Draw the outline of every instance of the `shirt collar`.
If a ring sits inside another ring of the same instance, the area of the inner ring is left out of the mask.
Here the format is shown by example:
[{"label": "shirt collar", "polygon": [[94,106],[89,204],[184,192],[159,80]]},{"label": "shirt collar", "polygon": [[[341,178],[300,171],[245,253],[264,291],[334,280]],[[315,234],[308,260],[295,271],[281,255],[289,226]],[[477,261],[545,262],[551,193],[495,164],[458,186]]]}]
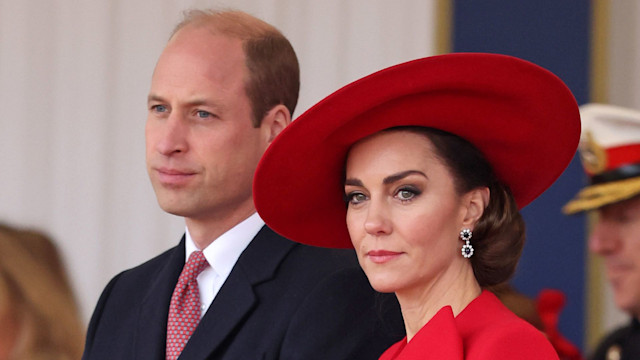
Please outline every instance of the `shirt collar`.
[{"label": "shirt collar", "polygon": [[[256,212],[217,238],[208,246],[202,252],[210,265],[217,274],[224,277],[228,276],[240,255],[265,224],[258,214]],[[186,228],[185,251],[185,264],[192,252],[198,250],[190,235],[188,227]]]}]

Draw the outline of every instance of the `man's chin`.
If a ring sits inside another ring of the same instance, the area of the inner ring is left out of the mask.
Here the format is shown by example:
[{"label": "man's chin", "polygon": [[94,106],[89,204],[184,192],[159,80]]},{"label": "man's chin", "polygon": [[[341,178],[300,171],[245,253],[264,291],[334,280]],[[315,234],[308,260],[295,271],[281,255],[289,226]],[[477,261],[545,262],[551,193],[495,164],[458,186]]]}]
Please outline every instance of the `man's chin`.
[{"label": "man's chin", "polygon": [[625,289],[614,289],[614,301],[617,307],[624,312],[629,313],[635,316],[638,316],[640,305],[640,299],[634,298],[633,295],[635,294],[629,294],[625,292]]},{"label": "man's chin", "polygon": [[188,217],[191,212],[189,208],[181,204],[173,202],[165,201],[158,200],[158,204],[163,211],[169,214],[182,217]]}]

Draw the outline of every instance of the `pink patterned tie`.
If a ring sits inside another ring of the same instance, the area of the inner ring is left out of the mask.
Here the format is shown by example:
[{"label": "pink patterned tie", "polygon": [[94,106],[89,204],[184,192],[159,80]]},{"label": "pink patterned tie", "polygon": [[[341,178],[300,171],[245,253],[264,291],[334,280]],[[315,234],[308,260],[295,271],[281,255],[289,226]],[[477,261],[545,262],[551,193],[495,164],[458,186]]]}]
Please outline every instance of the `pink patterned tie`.
[{"label": "pink patterned tie", "polygon": [[167,360],[173,360],[177,359],[200,321],[200,300],[197,280],[197,276],[209,265],[206,259],[201,251],[194,251],[190,256],[180,275],[172,296],[170,304],[167,328],[166,357]]}]

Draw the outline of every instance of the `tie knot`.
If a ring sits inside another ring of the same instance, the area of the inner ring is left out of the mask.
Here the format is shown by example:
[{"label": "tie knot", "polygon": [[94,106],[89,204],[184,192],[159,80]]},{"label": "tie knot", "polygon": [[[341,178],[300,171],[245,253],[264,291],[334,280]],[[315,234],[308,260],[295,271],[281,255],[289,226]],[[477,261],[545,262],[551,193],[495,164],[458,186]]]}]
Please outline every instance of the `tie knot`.
[{"label": "tie knot", "polygon": [[188,260],[182,272],[185,273],[187,278],[194,279],[209,265],[202,251],[193,251],[190,255]]}]

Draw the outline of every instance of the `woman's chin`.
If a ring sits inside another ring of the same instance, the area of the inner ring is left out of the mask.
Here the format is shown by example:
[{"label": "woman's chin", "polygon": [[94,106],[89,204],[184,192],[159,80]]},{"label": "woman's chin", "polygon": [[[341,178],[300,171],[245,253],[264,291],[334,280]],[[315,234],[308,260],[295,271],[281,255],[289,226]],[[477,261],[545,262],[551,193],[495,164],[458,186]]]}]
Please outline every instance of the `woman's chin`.
[{"label": "woman's chin", "polygon": [[391,279],[387,277],[373,276],[369,276],[367,273],[367,276],[372,287],[372,288],[378,292],[385,293],[393,293],[397,291],[398,287],[398,279]]}]

